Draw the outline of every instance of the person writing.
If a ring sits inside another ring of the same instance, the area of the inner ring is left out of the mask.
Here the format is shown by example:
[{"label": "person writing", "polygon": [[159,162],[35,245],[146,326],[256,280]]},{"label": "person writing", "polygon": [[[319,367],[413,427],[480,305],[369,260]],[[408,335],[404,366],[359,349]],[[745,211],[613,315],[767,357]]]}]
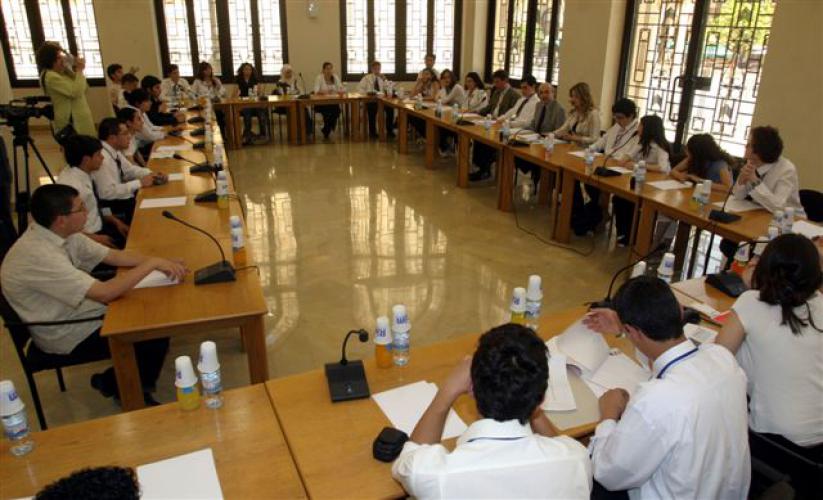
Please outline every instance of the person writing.
[{"label": "person writing", "polygon": [[[48,184],[35,189],[31,199],[31,214],[34,221],[9,250],[0,268],[0,282],[5,298],[24,322],[46,322],[93,318],[106,313],[107,305],[132,289],[151,272],[156,270],[173,279],[184,280],[187,271],[182,261],[146,256],[136,252],[110,249],[82,235],[90,211],[75,188],[61,184]],[[100,336],[101,319],[90,321],[59,325],[30,327],[32,338],[37,347],[44,352],[63,355],[81,362],[109,358],[108,340]],[[150,393],[156,385],[169,345],[168,337],[135,343],[135,352],[146,404],[157,405]],[[119,392],[112,367],[91,377],[92,386],[106,397],[116,396]],[[100,263],[127,269],[107,281],[98,281],[88,273]]]},{"label": "person writing", "polygon": [[[330,95],[345,92],[345,88],[340,79],[334,72],[333,64],[329,62],[324,62],[322,66],[322,72],[315,78],[314,93],[320,95]],[[321,131],[325,140],[328,140],[331,133],[336,127],[341,112],[339,104],[328,104],[315,106],[315,110],[323,116],[324,125]]]},{"label": "person writing", "polygon": [[686,157],[670,171],[670,176],[680,181],[690,181],[696,183],[701,183],[705,180],[712,180],[712,189],[727,193],[732,183],[731,165],[733,161],[730,155],[721,149],[710,134],[697,134],[689,138],[686,144]]},{"label": "person writing", "polygon": [[[507,324],[492,329],[482,336],[472,357],[464,359],[444,382],[412,433],[392,467],[392,476],[401,483],[410,496],[421,498],[535,498],[588,499],[591,491],[591,466],[584,446],[569,437],[555,435],[541,407],[548,385],[547,345],[530,329],[517,324]],[[447,417],[456,400],[466,393],[474,398],[479,416],[458,439],[453,451],[449,452],[440,442]]]},{"label": "person writing", "polygon": [[95,131],[93,117],[86,98],[88,84],[83,72],[85,68],[85,59],[81,57],[72,58],[73,64],[67,65],[67,56],[59,44],[55,42],[45,42],[38,50],[36,56],[37,65],[40,70],[40,83],[45,94],[51,98],[54,109],[54,118],[52,125],[54,134],[59,137],[66,134],[61,134],[70,124],[76,134],[94,135]]},{"label": "person writing", "polygon": [[129,144],[124,153],[128,160],[135,165],[142,167],[147,167],[146,162],[139,150],[139,144],[136,135],[142,130],[143,126],[142,114],[137,108],[127,107],[119,110],[117,114],[117,119],[126,125],[129,135]]}]

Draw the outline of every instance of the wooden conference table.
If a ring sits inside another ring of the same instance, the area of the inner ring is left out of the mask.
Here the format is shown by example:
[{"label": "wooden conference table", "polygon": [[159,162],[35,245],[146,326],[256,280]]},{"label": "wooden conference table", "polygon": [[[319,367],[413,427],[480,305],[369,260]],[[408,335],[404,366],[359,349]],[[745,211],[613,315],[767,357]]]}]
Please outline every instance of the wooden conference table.
[{"label": "wooden conference table", "polygon": [[[155,338],[198,333],[211,329],[239,327],[247,354],[251,383],[261,383],[269,378],[265,344],[264,316],[267,310],[259,279],[253,268],[238,269],[236,282],[195,286],[191,273],[180,285],[132,290],[110,304],[100,334],[108,339],[123,409],[127,411],[142,408],[144,403],[133,343]],[[219,241],[228,261],[233,262],[228,215],[243,215],[237,199],[231,199],[227,209],[218,208],[215,203],[195,204],[193,196],[214,186],[207,174],[189,174],[190,163],[172,159],[149,160],[150,168],[167,173],[181,173],[183,180],[139,190],[137,206],[145,199],[178,196],[187,198],[185,207],[136,209],[128,238],[126,249],[149,255],[170,258],[182,258],[191,272],[220,260],[220,253],[206,236],[162,216],[163,210],[168,210],[180,218],[207,231]],[[183,144],[193,139],[171,137],[157,142],[155,147]],[[180,151],[181,155],[195,161],[204,161],[204,153],[197,151]],[[229,175],[230,193],[234,190]]]}]

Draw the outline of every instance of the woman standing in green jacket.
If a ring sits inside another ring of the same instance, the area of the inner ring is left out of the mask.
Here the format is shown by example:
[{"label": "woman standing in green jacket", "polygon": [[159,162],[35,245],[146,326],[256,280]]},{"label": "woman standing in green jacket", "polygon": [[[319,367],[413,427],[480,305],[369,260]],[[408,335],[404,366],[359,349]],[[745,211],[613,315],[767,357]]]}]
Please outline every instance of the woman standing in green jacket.
[{"label": "woman standing in green jacket", "polygon": [[96,136],[93,117],[85,96],[88,86],[83,71],[85,67],[85,60],[81,57],[76,57],[72,69],[66,66],[66,55],[60,45],[54,42],[47,42],[37,51],[37,62],[41,72],[40,82],[46,95],[51,98],[54,108],[53,128],[55,133],[61,132],[70,122],[78,134]]}]

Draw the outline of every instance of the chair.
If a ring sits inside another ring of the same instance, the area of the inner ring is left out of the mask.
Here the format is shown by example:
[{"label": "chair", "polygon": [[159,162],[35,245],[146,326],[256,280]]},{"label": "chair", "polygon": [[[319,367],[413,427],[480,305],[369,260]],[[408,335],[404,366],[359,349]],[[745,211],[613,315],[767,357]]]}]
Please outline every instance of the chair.
[{"label": "chair", "polygon": [[759,474],[767,477],[772,476],[775,470],[788,476],[792,487],[796,491],[796,499],[806,499],[819,498],[819,494],[823,489],[823,456],[819,449],[815,451],[803,449],[781,436],[758,433],[750,431],[749,438],[752,457],[752,466],[754,474]]},{"label": "chair", "polygon": [[809,220],[818,223],[823,222],[823,194],[822,192],[809,189],[801,189],[799,192],[800,201]]}]

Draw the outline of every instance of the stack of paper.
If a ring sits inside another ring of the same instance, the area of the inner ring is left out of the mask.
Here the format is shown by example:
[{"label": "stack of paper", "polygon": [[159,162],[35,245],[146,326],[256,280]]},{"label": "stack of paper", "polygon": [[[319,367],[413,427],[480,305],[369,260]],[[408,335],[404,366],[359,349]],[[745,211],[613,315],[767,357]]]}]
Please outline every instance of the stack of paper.
[{"label": "stack of paper", "polygon": [[646,184],[660,190],[675,190],[687,188],[691,186],[689,183],[687,183],[669,179],[669,180],[654,181]]},{"label": "stack of paper", "polygon": [[[741,213],[761,209],[763,208],[757,204],[747,200],[739,200],[730,196],[725,206],[725,211],[733,213]],[[724,201],[719,201],[712,204],[717,208],[722,208],[724,204]]]},{"label": "stack of paper", "polygon": [[809,222],[805,220],[798,220],[793,223],[792,230],[793,233],[801,234],[811,239],[817,237],[823,237],[823,227]]},{"label": "stack of paper", "polygon": [[568,377],[567,368],[567,359],[565,355],[559,354],[551,354],[548,361],[549,369],[549,377],[548,386],[542,408],[545,411],[568,411],[575,410],[577,407]]},{"label": "stack of paper", "polygon": [[[394,427],[410,435],[425,411],[436,395],[438,389],[436,384],[424,381],[420,381],[372,395],[372,397],[390,421]],[[442,439],[447,439],[459,436],[466,430],[467,426],[452,408],[449,413],[443,432]]]},{"label": "stack of paper", "polygon": [[184,178],[184,174],[182,173],[171,173],[167,175],[168,181],[182,181]]},{"label": "stack of paper", "polygon": [[168,145],[158,146],[155,150],[155,152],[164,152],[169,151],[173,152],[180,151],[193,150],[193,145],[188,142],[174,145]]},{"label": "stack of paper", "polygon": [[[576,151],[573,151],[568,154],[581,158],[585,158],[585,150],[580,150]],[[596,154],[595,152],[595,157],[598,156],[602,156],[603,154],[599,152],[597,152]]]},{"label": "stack of paper", "polygon": [[160,146],[156,150],[151,153],[150,158],[153,159],[162,159],[173,158],[175,151],[171,150],[160,150]]},{"label": "stack of paper", "polygon": [[622,167],[614,166],[610,166],[606,169],[617,172],[621,174],[632,174],[633,170]]},{"label": "stack of paper", "polygon": [[158,270],[154,270],[141,280],[134,288],[149,288],[167,286],[175,285],[179,283],[179,280],[167,276],[162,272]]},{"label": "stack of paper", "polygon": [[684,326],[684,335],[693,341],[698,344],[709,343],[713,343],[718,333],[717,331],[689,323]]},{"label": "stack of paper", "polygon": [[213,457],[212,450],[208,448],[203,450],[140,466],[136,470],[143,499],[222,499],[223,497]]}]

